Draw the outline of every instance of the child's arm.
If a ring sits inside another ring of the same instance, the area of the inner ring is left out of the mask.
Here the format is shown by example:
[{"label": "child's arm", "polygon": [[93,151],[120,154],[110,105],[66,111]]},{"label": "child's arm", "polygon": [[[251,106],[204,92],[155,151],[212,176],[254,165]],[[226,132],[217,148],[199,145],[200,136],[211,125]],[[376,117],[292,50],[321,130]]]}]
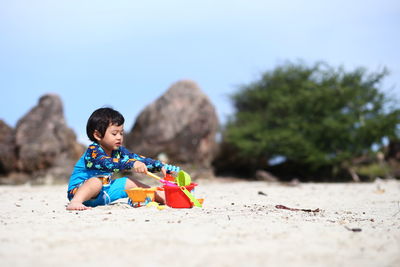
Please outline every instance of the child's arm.
[{"label": "child's arm", "polygon": [[128,157],[112,158],[107,155],[103,150],[99,149],[99,146],[91,145],[87,150],[85,157],[85,166],[89,169],[100,170],[112,172],[117,172],[122,170],[131,169],[133,166],[136,160]]},{"label": "child's arm", "polygon": [[130,159],[134,159],[133,160],[142,162],[146,165],[147,169],[151,172],[160,172],[163,167],[169,173],[173,171],[173,172],[177,172],[181,169],[179,167],[167,164],[165,164],[158,160],[156,160],[149,158],[133,153],[129,152],[126,148],[122,147],[120,148],[122,153],[123,154],[128,155]]}]

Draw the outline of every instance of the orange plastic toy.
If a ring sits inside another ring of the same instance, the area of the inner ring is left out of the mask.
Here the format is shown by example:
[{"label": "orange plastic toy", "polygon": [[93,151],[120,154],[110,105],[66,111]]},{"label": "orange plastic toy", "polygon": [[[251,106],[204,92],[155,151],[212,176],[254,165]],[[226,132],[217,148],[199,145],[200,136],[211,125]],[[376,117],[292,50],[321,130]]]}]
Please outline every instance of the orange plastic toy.
[{"label": "orange plastic toy", "polygon": [[128,194],[129,200],[129,204],[134,207],[139,207],[144,206],[151,202],[153,202],[155,197],[155,192],[159,189],[155,188],[131,188],[124,191]]}]

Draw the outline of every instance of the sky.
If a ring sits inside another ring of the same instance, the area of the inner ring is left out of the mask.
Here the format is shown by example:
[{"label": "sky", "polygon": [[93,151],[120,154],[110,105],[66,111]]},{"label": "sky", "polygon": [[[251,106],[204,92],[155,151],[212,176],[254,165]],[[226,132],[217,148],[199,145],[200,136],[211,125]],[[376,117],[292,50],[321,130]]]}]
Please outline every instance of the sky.
[{"label": "sky", "polygon": [[381,71],[385,66],[391,72],[382,85],[383,92],[400,100],[400,1],[396,0],[309,0],[282,0],[278,1],[258,0],[168,0],[124,1],[78,0],[12,0],[0,0],[0,118],[12,127],[37,103],[39,97],[47,93],[57,93],[63,101],[65,120],[78,136],[79,141],[87,143],[85,132],[87,119],[94,110],[103,106],[112,106],[125,116],[125,130],[130,131],[139,112],[159,97],[174,83],[183,79],[194,80],[215,106],[220,122],[224,123],[234,111],[228,96],[238,90],[239,86],[258,80],[262,72],[270,71],[286,62],[296,62],[302,60],[309,65],[322,60],[335,67],[341,66],[350,71],[357,67],[365,67],[371,72]]}]

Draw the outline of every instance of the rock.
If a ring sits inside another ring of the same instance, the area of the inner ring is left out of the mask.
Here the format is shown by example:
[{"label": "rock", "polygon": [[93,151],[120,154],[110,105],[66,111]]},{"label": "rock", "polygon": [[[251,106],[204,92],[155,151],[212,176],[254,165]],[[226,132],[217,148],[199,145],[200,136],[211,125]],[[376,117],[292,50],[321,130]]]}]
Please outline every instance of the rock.
[{"label": "rock", "polygon": [[257,170],[255,174],[256,181],[257,180],[262,181],[273,182],[277,182],[280,180],[272,174],[264,170]]},{"label": "rock", "polygon": [[145,155],[148,157],[156,157],[161,153],[168,158],[171,164],[179,165],[192,166],[196,169],[197,173],[201,170],[210,170],[211,166],[211,162],[215,154],[217,145],[215,140],[217,131],[219,126],[219,122],[214,107],[208,98],[201,90],[195,82],[187,80],[176,82],[171,86],[166,93],[144,109],[138,117],[130,133],[126,139],[126,145],[132,152]]},{"label": "rock", "polygon": [[0,185],[14,185],[27,183],[32,177],[33,176],[26,173],[12,171],[4,176],[0,176]]},{"label": "rock", "polygon": [[14,131],[11,127],[6,124],[3,120],[0,120],[0,174],[5,175],[3,174],[7,174],[11,172],[15,169],[16,157],[15,152]]},{"label": "rock", "polygon": [[15,136],[17,163],[17,170],[23,173],[36,174],[33,176],[46,177],[47,183],[51,176],[56,179],[66,176],[65,179],[68,179],[74,164],[79,157],[83,152],[83,147],[77,143],[75,134],[72,129],[68,128],[64,119],[62,102],[58,95],[48,94],[41,97],[38,104],[22,118],[18,122],[16,127]]}]

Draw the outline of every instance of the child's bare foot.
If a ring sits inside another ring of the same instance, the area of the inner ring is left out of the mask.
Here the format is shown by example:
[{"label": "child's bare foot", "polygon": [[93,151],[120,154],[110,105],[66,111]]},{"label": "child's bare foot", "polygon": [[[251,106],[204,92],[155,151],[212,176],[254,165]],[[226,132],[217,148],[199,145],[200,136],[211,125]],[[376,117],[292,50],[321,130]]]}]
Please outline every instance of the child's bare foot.
[{"label": "child's bare foot", "polygon": [[156,193],[155,196],[155,202],[156,202],[162,205],[165,205],[165,195],[163,194]]},{"label": "child's bare foot", "polygon": [[91,209],[91,207],[88,207],[84,205],[80,202],[76,202],[72,201],[67,205],[66,210],[81,210],[79,211],[84,210]]}]

